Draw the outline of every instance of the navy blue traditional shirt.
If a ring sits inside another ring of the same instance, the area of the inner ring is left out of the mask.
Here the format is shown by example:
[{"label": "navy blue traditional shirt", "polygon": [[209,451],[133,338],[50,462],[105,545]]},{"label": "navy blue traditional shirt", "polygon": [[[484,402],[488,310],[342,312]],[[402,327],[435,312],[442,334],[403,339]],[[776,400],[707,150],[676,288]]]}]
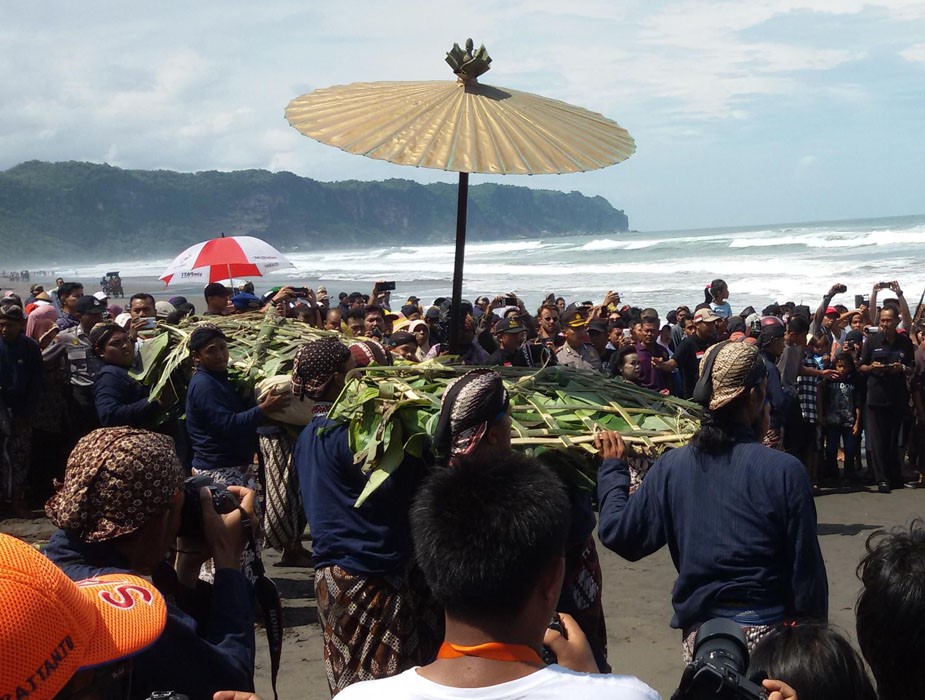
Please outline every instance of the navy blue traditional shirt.
[{"label": "navy blue traditional shirt", "polygon": [[678,574],[672,593],[673,609],[672,627],[684,629],[715,616],[718,609],[783,609],[784,618],[827,619],[828,583],[816,531],[816,514],[810,482],[803,466],[795,457],[758,444],[749,433],[730,449],[716,456],[704,453],[689,445],[666,453],[656,461],[638,489],[629,497],[629,475],[624,460],[605,460],[598,476],[599,538],[606,547],[633,562],[667,545]]},{"label": "navy blue traditional shirt", "polygon": [[188,385],[186,407],[186,425],[193,452],[192,466],[197,469],[215,469],[251,465],[257,446],[256,431],[264,418],[258,406],[248,409],[229,381],[226,372],[214,373],[198,368],[194,373]]},{"label": "navy blue traditional shirt", "polygon": [[101,427],[126,426],[140,428],[148,428],[158,409],[158,405],[148,400],[149,388],[130,377],[126,368],[113,365],[104,365],[98,373],[93,388],[94,400]]},{"label": "navy blue traditional shirt", "polygon": [[312,535],[313,562],[316,569],[335,564],[355,575],[370,575],[393,573],[401,570],[411,556],[410,526],[408,517],[411,500],[424,472],[424,464],[406,455],[400,467],[357,509],[354,504],[367,484],[367,477],[355,463],[348,441],[348,427],[317,415],[303,430],[295,446],[293,461],[298,473],[304,507]]},{"label": "navy blue traditional shirt", "polygon": [[22,334],[10,344],[0,338],[0,389],[3,401],[15,416],[26,418],[30,416],[35,406],[41,384],[43,368],[41,351],[37,343],[31,338]]}]

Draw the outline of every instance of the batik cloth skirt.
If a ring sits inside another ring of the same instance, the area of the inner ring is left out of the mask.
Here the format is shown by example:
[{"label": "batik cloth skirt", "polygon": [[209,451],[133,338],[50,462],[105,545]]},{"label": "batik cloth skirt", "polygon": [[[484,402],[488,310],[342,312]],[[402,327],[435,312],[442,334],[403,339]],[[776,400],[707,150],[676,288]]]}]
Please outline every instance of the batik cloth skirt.
[{"label": "batik cloth skirt", "polygon": [[433,661],[443,637],[443,611],[433,600],[419,570],[411,568],[401,574],[383,575],[355,575],[338,566],[326,566],[315,572],[316,603],[323,636],[323,660],[332,696],[352,683],[392,676],[410,668]]},{"label": "batik cloth skirt", "polygon": [[[247,466],[199,470],[192,468],[192,475],[203,474],[212,477],[214,483],[220,483],[226,486],[242,486],[257,491],[256,465],[245,465]],[[241,559],[241,571],[252,584],[256,581],[258,576],[255,570],[255,563],[260,557],[261,548],[259,543],[260,537],[256,535],[246,543]],[[202,566],[199,579],[210,583],[214,582],[214,561],[210,558]],[[261,520],[260,515],[259,502],[255,499],[255,513],[257,524]]]}]

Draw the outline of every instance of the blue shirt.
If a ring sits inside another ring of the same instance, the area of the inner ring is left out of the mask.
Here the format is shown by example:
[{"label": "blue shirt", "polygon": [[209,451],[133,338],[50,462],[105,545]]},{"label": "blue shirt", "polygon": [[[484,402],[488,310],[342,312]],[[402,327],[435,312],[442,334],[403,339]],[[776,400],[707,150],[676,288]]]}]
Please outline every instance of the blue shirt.
[{"label": "blue shirt", "polygon": [[195,371],[188,386],[186,405],[186,424],[193,452],[192,466],[197,469],[215,469],[251,465],[257,446],[256,431],[264,418],[258,406],[248,409],[229,381],[226,373],[213,373],[200,368]]},{"label": "blue shirt", "polygon": [[667,452],[658,459],[634,494],[628,497],[629,475],[624,460],[605,460],[598,475],[599,538],[608,549],[633,562],[668,545],[678,576],[671,595],[674,611],[671,626],[682,630],[716,616],[711,609],[740,606],[752,609],[782,606],[787,617],[827,619],[828,583],[816,531],[816,514],[810,482],[802,465],[794,456],[760,445],[750,434],[719,456],[703,453],[690,445]]},{"label": "blue shirt", "polygon": [[38,396],[43,374],[42,354],[36,341],[21,333],[12,343],[0,339],[0,394],[2,401],[14,416],[25,418],[29,417],[34,409]]},{"label": "blue shirt", "polygon": [[149,388],[130,377],[126,368],[113,365],[104,365],[98,373],[94,383],[93,392],[96,409],[102,427],[125,426],[140,428],[148,428],[158,409],[158,405],[148,400]]},{"label": "blue shirt", "polygon": [[355,463],[348,441],[348,427],[317,415],[303,430],[295,446],[293,462],[297,470],[304,507],[312,535],[313,562],[316,569],[334,564],[356,575],[374,575],[399,572],[411,557],[411,542],[408,515],[412,498],[425,470],[423,462],[411,458],[406,454],[402,463],[358,509],[353,506],[367,484],[367,477]]}]

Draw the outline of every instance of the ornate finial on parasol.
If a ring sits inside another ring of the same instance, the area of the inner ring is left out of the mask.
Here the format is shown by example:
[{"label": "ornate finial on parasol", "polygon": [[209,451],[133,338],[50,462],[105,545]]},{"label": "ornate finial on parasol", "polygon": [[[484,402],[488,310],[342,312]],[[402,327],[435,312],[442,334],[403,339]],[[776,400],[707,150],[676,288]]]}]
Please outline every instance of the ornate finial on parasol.
[{"label": "ornate finial on parasol", "polygon": [[481,45],[477,51],[473,52],[473,41],[470,37],[466,42],[466,50],[461,49],[458,44],[454,43],[453,49],[447,53],[446,61],[460,80],[465,82],[474,81],[481,75],[490,69],[490,64],[492,60],[485,47]]}]

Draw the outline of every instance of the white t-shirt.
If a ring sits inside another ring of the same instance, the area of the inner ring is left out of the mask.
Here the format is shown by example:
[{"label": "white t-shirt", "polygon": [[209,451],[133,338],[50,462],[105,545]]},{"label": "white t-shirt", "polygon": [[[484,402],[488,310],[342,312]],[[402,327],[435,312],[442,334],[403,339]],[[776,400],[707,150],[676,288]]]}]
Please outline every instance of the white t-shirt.
[{"label": "white t-shirt", "polygon": [[584,700],[661,700],[658,693],[635,677],[598,674],[578,673],[557,665],[551,665],[520,679],[482,688],[459,688],[442,685],[426,679],[419,675],[416,668],[410,669],[396,676],[377,680],[360,682],[349,686],[338,694],[338,700],[517,700],[524,698],[535,700],[561,700],[572,696]]}]

